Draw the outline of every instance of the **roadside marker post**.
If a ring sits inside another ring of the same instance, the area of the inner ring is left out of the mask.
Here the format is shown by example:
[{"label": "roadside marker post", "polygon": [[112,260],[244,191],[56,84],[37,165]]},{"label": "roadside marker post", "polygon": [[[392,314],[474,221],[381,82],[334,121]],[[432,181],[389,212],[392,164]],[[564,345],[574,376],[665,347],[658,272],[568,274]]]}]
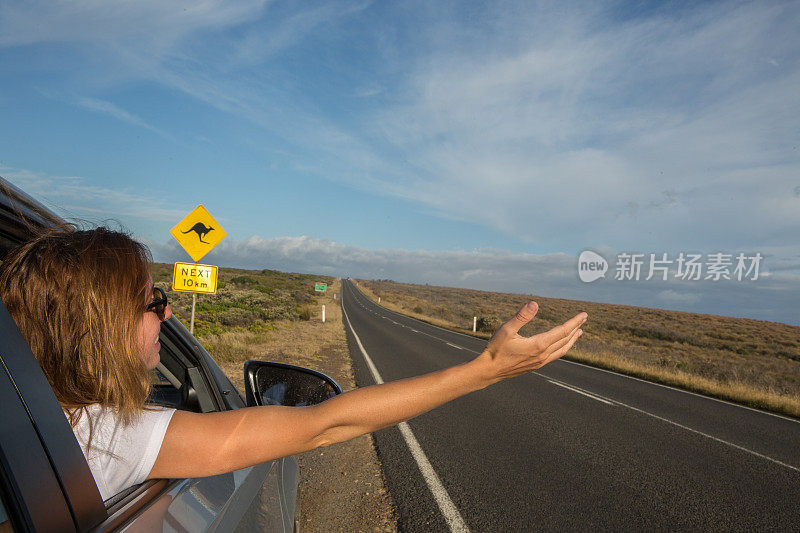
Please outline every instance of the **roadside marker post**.
[{"label": "roadside marker post", "polygon": [[477,318],[475,315],[473,318],[473,326],[472,331],[475,332],[476,332],[476,328]]},{"label": "roadside marker post", "polygon": [[322,323],[326,322],[325,321],[325,305],[322,305]]},{"label": "roadside marker post", "polygon": [[199,260],[222,240],[227,236],[226,232],[204,207],[201,203],[173,228],[170,233],[189,255],[195,263],[175,263],[173,274],[173,290],[193,293],[190,326],[190,333],[194,334],[194,328],[197,293],[215,294],[217,286],[217,276],[218,270],[216,266],[198,264]]}]

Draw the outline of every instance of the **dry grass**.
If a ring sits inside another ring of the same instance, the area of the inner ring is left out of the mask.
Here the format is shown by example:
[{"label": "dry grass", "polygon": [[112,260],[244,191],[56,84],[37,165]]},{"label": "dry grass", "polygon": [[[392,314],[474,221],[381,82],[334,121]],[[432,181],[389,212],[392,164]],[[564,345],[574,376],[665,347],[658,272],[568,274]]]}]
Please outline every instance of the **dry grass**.
[{"label": "dry grass", "polygon": [[[366,295],[390,309],[442,327],[488,339],[493,330],[532,298],[539,303],[540,309],[535,320],[520,332],[526,336],[544,331],[585,310],[589,315],[583,336],[566,358],[685,389],[800,418],[800,327],[771,322],[610,304],[422,285],[401,284],[389,281],[357,280],[356,284]],[[473,315],[483,319],[485,331],[471,332]]]}]

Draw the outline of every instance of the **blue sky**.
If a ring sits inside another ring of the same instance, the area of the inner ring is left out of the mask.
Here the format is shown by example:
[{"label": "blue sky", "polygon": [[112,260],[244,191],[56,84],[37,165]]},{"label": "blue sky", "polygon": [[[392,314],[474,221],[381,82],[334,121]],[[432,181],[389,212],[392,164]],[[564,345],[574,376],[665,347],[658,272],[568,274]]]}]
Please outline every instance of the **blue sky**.
[{"label": "blue sky", "polygon": [[[193,1],[189,2],[72,0],[61,2],[3,2],[0,6],[0,174],[66,215],[97,221],[115,219],[151,246],[157,261],[185,260],[187,256],[172,241],[168,230],[197,204],[203,203],[229,233],[226,240],[202,261],[221,265],[281,269],[461,286],[775,320],[800,325],[800,63],[800,5],[790,2],[571,2],[335,2]],[[759,280],[719,281],[578,281],[576,257],[584,249],[598,250],[611,262],[617,252],[666,253],[760,253],[765,257]]]}]

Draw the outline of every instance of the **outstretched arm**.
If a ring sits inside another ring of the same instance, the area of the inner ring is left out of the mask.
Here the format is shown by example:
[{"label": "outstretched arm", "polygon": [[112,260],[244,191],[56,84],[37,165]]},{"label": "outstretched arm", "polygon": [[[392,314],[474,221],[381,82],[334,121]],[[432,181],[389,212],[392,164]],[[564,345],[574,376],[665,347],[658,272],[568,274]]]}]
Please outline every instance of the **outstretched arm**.
[{"label": "outstretched arm", "polygon": [[519,329],[533,318],[538,310],[537,303],[530,302],[498,330],[478,357],[467,363],[421,376],[358,389],[337,396],[318,405],[307,407],[264,406],[217,413],[200,414],[178,411],[173,417],[149,478],[180,477],[198,477],[218,474],[350,439],[417,416],[449,401],[502,380],[535,370],[566,353],[582,333],[580,327],[587,318],[586,313],[581,313],[559,326],[539,335],[524,338],[518,334]]}]

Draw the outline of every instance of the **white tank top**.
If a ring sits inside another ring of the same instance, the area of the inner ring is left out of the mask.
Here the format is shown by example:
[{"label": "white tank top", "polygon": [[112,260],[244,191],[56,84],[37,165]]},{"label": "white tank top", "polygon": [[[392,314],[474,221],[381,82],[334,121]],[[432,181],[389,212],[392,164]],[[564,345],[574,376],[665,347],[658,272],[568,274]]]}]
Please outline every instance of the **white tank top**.
[{"label": "white tank top", "polygon": [[[158,455],[170,421],[175,409],[155,407],[150,410],[143,410],[141,416],[125,427],[119,420],[115,410],[95,404],[86,408],[90,417],[82,416],[73,430],[88,463],[103,500],[107,500],[123,490],[143,482],[147,479]],[[89,423],[88,418],[92,418],[92,438],[91,447],[88,451],[86,444],[89,437]]]}]

